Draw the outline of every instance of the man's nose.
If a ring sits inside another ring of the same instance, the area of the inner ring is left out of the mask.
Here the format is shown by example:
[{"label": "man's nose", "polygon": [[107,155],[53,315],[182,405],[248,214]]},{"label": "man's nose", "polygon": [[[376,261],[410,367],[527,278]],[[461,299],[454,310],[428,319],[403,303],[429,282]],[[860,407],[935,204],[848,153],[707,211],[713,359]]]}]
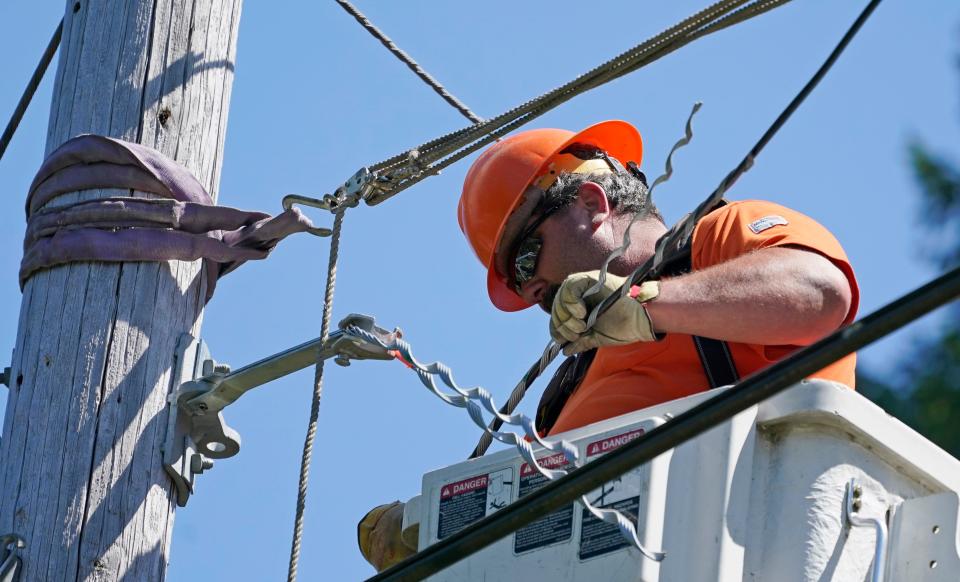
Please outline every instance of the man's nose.
[{"label": "man's nose", "polygon": [[527,303],[534,304],[540,303],[546,294],[549,287],[549,284],[541,279],[537,278],[533,280],[522,284],[520,290],[520,295]]}]

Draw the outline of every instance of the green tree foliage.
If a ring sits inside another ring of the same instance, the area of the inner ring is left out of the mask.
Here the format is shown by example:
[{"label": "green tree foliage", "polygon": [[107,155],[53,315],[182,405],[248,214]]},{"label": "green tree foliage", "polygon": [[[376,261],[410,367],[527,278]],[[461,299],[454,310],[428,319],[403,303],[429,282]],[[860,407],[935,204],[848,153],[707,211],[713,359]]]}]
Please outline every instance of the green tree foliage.
[{"label": "green tree foliage", "polygon": [[[858,389],[882,407],[955,456],[960,458],[960,306],[953,302],[942,319],[936,333],[918,343],[901,362],[899,375],[906,384],[906,389],[898,391],[868,373],[859,373]],[[960,265],[960,169],[944,157],[936,155],[920,142],[913,142],[909,148],[910,161],[921,193],[921,220],[923,224],[922,255],[940,270],[945,271]]]}]

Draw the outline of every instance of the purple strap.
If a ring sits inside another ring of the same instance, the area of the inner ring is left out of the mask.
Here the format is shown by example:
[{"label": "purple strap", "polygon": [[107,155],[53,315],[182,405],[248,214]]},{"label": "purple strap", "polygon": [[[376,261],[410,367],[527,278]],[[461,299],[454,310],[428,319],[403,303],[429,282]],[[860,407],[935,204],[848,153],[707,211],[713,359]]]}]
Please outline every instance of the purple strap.
[{"label": "purple strap", "polygon": [[[267,214],[213,205],[211,196],[185,168],[158,152],[144,146],[98,135],[82,135],[65,142],[45,160],[32,183],[26,206],[28,222],[20,271],[21,288],[36,271],[73,262],[90,261],[124,262],[131,261],[203,260],[208,279],[206,301],[212,296],[217,279],[249,260],[265,258],[280,240],[291,234],[314,228],[310,220],[294,208],[273,217]],[[154,193],[163,199],[110,197],[44,209],[45,204],[65,193],[98,188],[119,188]]]}]

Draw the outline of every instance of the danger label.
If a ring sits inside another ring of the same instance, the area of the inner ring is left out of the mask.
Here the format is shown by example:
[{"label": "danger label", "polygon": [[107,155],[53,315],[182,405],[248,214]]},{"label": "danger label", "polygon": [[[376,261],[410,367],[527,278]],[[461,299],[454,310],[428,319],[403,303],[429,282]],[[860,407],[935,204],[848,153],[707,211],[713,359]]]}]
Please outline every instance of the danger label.
[{"label": "danger label", "polygon": [[512,501],[513,469],[508,467],[488,474],[479,475],[455,482],[443,485],[440,492],[438,515],[439,515],[437,539],[442,539],[453,534],[489,514],[508,505]]},{"label": "danger label", "polygon": [[644,430],[641,428],[619,435],[608,437],[604,439],[590,443],[587,447],[587,454],[588,458],[598,456],[615,449],[635,439],[644,434]]},{"label": "danger label", "polygon": [[[514,538],[514,552],[518,554],[571,539],[573,526],[573,503],[540,519],[518,530]],[[522,498],[543,486],[549,480],[528,463],[523,463],[520,468],[519,489],[518,496]],[[545,468],[554,469],[565,468],[569,463],[562,452],[538,459],[540,465]]]},{"label": "danger label", "polygon": [[[643,468],[626,473],[616,479],[589,493],[586,498],[596,507],[621,511],[636,527],[642,490],[648,485],[642,474]],[[583,507],[579,549],[579,559],[584,560],[616,551],[627,547],[631,544],[621,533],[617,526],[600,520]],[[595,458],[618,448],[638,438],[644,433],[644,429],[637,429],[589,443],[586,448],[588,462]]]}]

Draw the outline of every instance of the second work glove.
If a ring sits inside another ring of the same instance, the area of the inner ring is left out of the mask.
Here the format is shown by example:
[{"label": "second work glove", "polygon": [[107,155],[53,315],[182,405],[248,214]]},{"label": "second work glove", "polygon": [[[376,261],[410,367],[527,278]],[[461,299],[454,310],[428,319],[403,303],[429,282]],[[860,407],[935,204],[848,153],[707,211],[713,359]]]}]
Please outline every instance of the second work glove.
[{"label": "second work glove", "polygon": [[550,330],[551,335],[557,342],[571,342],[562,350],[566,356],[602,346],[627,344],[639,341],[655,341],[656,337],[651,320],[643,304],[653,300],[659,295],[660,285],[658,281],[649,281],[631,289],[631,293],[615,302],[596,322],[592,329],[587,330],[586,321],[589,314],[602,300],[616,291],[626,282],[625,278],[608,273],[604,284],[598,292],[586,297],[583,295],[599,281],[599,271],[590,271],[570,275],[561,286],[555,297],[552,307]]},{"label": "second work glove", "polygon": [[404,542],[401,531],[404,507],[403,503],[397,501],[378,506],[367,513],[358,524],[357,534],[359,548],[364,558],[379,572],[398,563],[416,552],[416,548],[411,548]]}]

